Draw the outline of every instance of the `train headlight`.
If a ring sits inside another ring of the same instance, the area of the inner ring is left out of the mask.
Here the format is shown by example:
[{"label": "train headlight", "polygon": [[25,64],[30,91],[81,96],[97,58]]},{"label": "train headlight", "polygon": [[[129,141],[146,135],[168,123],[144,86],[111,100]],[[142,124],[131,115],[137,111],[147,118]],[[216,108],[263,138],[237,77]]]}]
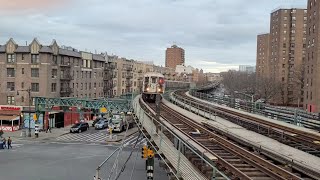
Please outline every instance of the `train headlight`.
[{"label": "train headlight", "polygon": [[158,88],[158,91],[161,92],[161,88]]},{"label": "train headlight", "polygon": [[149,87],[148,88],[147,86],[146,91],[149,91]]}]

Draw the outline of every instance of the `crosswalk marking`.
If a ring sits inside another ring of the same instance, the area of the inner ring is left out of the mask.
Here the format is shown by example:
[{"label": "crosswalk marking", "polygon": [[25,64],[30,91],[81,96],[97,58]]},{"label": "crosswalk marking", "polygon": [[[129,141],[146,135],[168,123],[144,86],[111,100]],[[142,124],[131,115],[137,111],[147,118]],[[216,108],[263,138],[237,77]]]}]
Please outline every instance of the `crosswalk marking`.
[{"label": "crosswalk marking", "polygon": [[[126,139],[125,140],[124,147],[130,146],[134,146],[137,140],[138,136],[132,136]],[[139,137],[138,141],[136,145],[137,146],[142,146],[144,143],[145,145],[146,139],[143,137]]]},{"label": "crosswalk marking", "polygon": [[[20,144],[12,143],[11,147],[12,145],[12,150],[11,148],[8,150],[13,151],[14,151],[24,145],[25,144]],[[5,151],[7,148],[7,144],[5,148],[5,149],[0,149],[0,152],[5,152]]]},{"label": "crosswalk marking", "polygon": [[96,133],[91,133],[93,134],[87,133],[71,134],[67,134],[57,137],[56,139],[60,141],[77,141],[94,142],[105,142],[109,135],[107,135],[103,133],[98,132]]},{"label": "crosswalk marking", "polygon": [[[72,141],[83,142],[107,142],[105,141],[109,138],[109,134],[99,133],[101,132],[97,132],[95,133],[83,133],[71,134],[73,133],[63,135],[56,138],[57,141],[61,141],[68,142]],[[123,143],[124,145],[124,147],[130,146],[134,146],[135,142],[136,143],[138,136],[139,135],[133,135],[126,138]],[[138,146],[146,143],[146,139],[144,137],[140,136],[137,143],[137,147]]]}]

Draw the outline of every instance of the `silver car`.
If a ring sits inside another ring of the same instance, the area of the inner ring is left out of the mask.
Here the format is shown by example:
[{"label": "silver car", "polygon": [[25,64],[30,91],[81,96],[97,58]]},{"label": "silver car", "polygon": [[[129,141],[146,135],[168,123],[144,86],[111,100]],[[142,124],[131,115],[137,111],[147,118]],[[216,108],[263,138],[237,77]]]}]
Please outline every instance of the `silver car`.
[{"label": "silver car", "polygon": [[99,121],[95,124],[95,129],[104,129],[108,127],[108,121],[104,119]]}]

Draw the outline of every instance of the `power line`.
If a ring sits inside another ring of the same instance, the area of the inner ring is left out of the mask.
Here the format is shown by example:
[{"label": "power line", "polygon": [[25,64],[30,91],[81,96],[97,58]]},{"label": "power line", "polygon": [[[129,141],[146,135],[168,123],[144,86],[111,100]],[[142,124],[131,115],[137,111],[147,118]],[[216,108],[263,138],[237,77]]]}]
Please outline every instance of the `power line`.
[{"label": "power line", "polygon": [[134,150],[135,149],[140,137],[141,133],[142,132],[140,132],[138,137],[134,145],[134,146],[131,151],[127,159],[121,169],[121,171],[120,171],[115,179],[116,180],[120,177],[121,173],[125,170],[127,162],[128,162],[132,155]]}]

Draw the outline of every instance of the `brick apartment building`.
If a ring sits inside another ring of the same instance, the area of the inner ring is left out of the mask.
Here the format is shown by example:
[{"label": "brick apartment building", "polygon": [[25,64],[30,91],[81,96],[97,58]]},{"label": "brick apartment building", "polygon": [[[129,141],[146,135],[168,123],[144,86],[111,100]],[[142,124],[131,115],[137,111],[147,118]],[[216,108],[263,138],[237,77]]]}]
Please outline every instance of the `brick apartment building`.
[{"label": "brick apartment building", "polygon": [[305,70],[304,79],[305,77],[304,84],[304,108],[310,112],[320,112],[320,97],[319,93],[320,85],[320,68],[318,64],[320,63],[320,23],[320,8],[319,1],[313,0],[308,0],[307,11],[308,11],[307,16],[307,26],[306,53]]},{"label": "brick apartment building", "polygon": [[270,37],[269,36],[270,34],[268,33],[266,34],[261,34],[257,36],[257,48],[256,67],[256,72],[257,78],[269,77],[269,41]]},{"label": "brick apartment building", "polygon": [[166,54],[165,67],[167,67],[175,69],[177,65],[180,65],[185,63],[185,52],[182,48],[175,45],[174,45],[169,48],[166,49]]},{"label": "brick apartment building", "polygon": [[302,103],[303,99],[303,85],[302,81],[303,71],[303,62],[305,61],[306,45],[307,9],[298,9],[294,8],[292,9],[279,9],[272,12],[270,19],[270,33],[268,34],[259,35],[257,39],[257,77],[266,77],[270,78],[280,86],[278,95],[272,99],[272,103],[295,106]]}]

